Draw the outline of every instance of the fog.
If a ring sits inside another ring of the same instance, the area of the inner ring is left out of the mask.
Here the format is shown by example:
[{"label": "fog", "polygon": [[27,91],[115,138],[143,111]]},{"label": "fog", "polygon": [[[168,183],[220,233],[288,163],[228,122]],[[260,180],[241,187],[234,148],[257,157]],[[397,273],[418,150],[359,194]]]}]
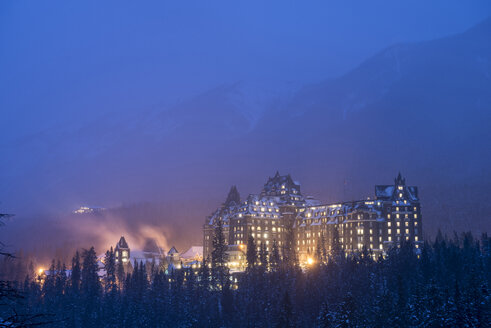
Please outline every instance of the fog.
[{"label": "fog", "polygon": [[[301,182],[303,193],[327,202],[373,197],[373,185],[391,183],[400,170],[410,185],[419,185],[425,233],[429,239],[440,229],[448,233],[465,230],[481,233],[490,230],[491,207],[487,202],[491,194],[491,92],[491,6],[488,1],[445,1],[400,3],[380,1],[363,3],[345,2],[255,1],[239,2],[161,1],[142,4],[87,2],[79,5],[63,2],[22,3],[17,1],[0,3],[0,145],[3,155],[0,164],[0,212],[16,214],[0,231],[0,238],[11,250],[23,249],[49,259],[57,254],[68,259],[75,249],[95,245],[100,254],[125,235],[131,247],[142,248],[150,237],[166,251],[174,244],[180,250],[203,243],[201,231],[205,218],[224,201],[230,185],[237,185],[242,197],[259,192],[266,179],[278,170]],[[73,215],[72,211],[84,205],[108,208],[102,214],[89,216]]]}]

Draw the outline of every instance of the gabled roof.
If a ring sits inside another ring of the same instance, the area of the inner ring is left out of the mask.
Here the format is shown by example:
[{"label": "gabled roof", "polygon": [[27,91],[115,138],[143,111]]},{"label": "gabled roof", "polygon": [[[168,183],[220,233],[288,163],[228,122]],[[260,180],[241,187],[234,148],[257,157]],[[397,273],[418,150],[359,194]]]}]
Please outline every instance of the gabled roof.
[{"label": "gabled roof", "polygon": [[168,253],[168,255],[179,254],[179,252],[177,250],[174,246],[172,246]]},{"label": "gabled roof", "polygon": [[402,192],[405,198],[411,201],[419,201],[418,194],[418,188],[415,186],[406,186],[406,179],[402,177],[400,173],[397,176],[394,181],[394,185],[375,185],[375,194],[377,199],[384,200],[391,200],[395,199],[398,192],[398,187],[402,188],[400,192]]},{"label": "gabled roof", "polygon": [[129,247],[124,237],[125,236],[121,236],[121,237],[116,247],[121,249],[125,248],[129,248]]},{"label": "gabled roof", "polygon": [[234,205],[239,205],[241,201],[240,200],[240,195],[235,185],[233,185],[230,190],[228,194],[227,198],[224,204],[227,207]]},{"label": "gabled roof", "polygon": [[180,256],[185,259],[190,259],[203,256],[203,246],[193,246]]}]

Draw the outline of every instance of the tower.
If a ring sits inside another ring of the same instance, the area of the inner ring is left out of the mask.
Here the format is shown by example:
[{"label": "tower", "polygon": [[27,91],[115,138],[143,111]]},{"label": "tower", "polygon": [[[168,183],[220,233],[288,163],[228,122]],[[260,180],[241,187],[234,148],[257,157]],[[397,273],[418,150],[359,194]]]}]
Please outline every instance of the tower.
[{"label": "tower", "polygon": [[123,235],[121,237],[115,248],[115,255],[116,263],[123,263],[123,265],[125,265],[129,263],[130,257],[130,249]]}]

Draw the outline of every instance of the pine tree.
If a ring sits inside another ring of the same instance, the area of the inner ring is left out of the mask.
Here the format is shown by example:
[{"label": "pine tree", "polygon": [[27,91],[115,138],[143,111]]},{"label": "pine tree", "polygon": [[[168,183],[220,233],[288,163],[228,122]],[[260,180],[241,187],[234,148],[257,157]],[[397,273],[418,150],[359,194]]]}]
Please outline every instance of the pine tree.
[{"label": "pine tree", "polygon": [[344,255],[344,254],[340,240],[338,227],[336,225],[333,229],[332,243],[331,254],[332,259],[336,262],[338,262],[343,259]]},{"label": "pine tree", "polygon": [[114,252],[112,247],[107,251],[105,255],[104,264],[104,268],[106,272],[105,281],[105,292],[108,293],[114,293],[116,290],[116,268],[115,257]]},{"label": "pine tree", "polygon": [[280,310],[277,318],[276,321],[275,327],[282,328],[295,327],[295,325],[293,321],[293,309],[288,291],[285,291],[285,292],[280,305]]},{"label": "pine tree", "polygon": [[248,270],[252,270],[256,266],[257,260],[257,253],[256,246],[254,238],[252,235],[249,235],[247,245],[247,252],[246,256],[247,262],[247,268]]},{"label": "pine tree", "polygon": [[217,220],[214,232],[212,256],[212,273],[215,284],[214,288],[215,287],[222,288],[226,279],[228,279],[227,256],[226,249],[227,251],[227,246],[225,238],[223,231],[223,223],[221,220]]},{"label": "pine tree", "polygon": [[72,262],[71,285],[72,291],[74,295],[78,295],[80,290],[81,272],[80,256],[78,251],[76,251],[74,258],[73,257]]},{"label": "pine tree", "polygon": [[86,327],[95,327],[99,313],[98,312],[98,305],[101,289],[98,273],[97,255],[93,246],[88,250],[84,250],[82,257],[83,261],[81,275],[81,286],[80,284],[82,298],[85,309],[82,318],[82,324]]},{"label": "pine tree", "polygon": [[273,240],[272,251],[270,258],[270,266],[273,271],[277,271],[279,267],[281,259],[280,260],[280,255],[278,246],[276,240]]},{"label": "pine tree", "polygon": [[260,251],[259,258],[261,265],[261,267],[263,271],[267,271],[268,269],[268,255],[265,244],[263,242],[260,247]]}]

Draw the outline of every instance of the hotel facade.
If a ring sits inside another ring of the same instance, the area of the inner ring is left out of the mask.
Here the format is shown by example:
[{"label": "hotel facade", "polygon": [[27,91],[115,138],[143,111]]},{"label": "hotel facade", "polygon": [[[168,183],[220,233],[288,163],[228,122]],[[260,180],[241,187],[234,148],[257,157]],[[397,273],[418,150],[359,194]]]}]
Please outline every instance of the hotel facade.
[{"label": "hotel facade", "polygon": [[383,255],[391,248],[400,246],[403,241],[411,241],[418,249],[422,242],[422,218],[417,186],[407,186],[404,178],[399,174],[391,185],[375,185],[375,197],[371,199],[330,204],[323,204],[319,201],[302,195],[299,183],[292,180],[290,175],[281,175],[277,172],[274,177],[270,177],[259,194],[252,194],[242,201],[236,188],[232,187],[225,202],[206,219],[204,226],[204,259],[210,257],[213,247],[212,242],[216,224],[221,220],[229,251],[229,264],[239,270],[244,267],[248,237],[253,236],[258,252],[262,244],[270,253],[275,242],[282,256],[296,256],[301,265],[311,260],[322,246],[329,254],[333,245],[333,238],[337,235],[339,244],[346,253],[362,251],[366,247],[374,256]]}]

